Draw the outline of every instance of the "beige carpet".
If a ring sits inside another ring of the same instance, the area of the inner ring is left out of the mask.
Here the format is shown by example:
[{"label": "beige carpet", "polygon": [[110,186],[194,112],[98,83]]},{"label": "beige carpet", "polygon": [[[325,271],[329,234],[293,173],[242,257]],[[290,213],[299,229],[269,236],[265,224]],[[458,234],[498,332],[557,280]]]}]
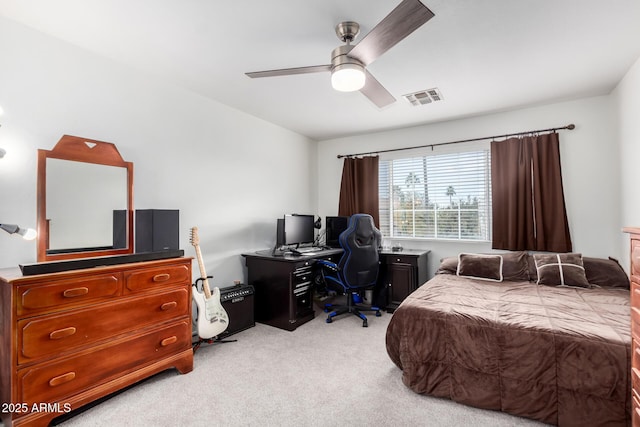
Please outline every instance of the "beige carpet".
[{"label": "beige carpet", "polygon": [[182,376],[173,370],[164,372],[136,385],[61,423],[63,427],[82,426],[317,426],[339,425],[360,426],[370,425],[387,426],[538,426],[543,424],[497,412],[475,409],[446,400],[417,395],[402,384],[400,371],[388,358],[385,348],[385,331],[391,315],[386,313],[380,318],[369,315],[369,328],[361,328],[361,321],[352,315],[339,316],[332,324],[325,324],[325,314],[317,309],[315,319],[291,332],[260,324],[233,336],[238,342],[202,346],[195,354],[194,371]]}]

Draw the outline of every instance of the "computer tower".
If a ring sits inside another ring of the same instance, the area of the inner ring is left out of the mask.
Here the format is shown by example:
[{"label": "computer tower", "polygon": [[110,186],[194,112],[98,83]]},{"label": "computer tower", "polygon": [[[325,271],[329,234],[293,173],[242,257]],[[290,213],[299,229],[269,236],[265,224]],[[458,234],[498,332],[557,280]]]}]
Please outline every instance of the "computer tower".
[{"label": "computer tower", "polygon": [[179,210],[153,209],[135,210],[135,253],[175,250],[179,250]]},{"label": "computer tower", "polygon": [[249,328],[255,326],[254,313],[254,287],[249,285],[240,284],[235,286],[220,289],[220,301],[229,318],[229,323],[227,329],[219,335],[220,340],[224,338]]},{"label": "computer tower", "polygon": [[349,217],[347,216],[326,216],[326,224],[325,245],[329,247],[336,248],[340,248],[339,239],[340,234],[347,229]]}]

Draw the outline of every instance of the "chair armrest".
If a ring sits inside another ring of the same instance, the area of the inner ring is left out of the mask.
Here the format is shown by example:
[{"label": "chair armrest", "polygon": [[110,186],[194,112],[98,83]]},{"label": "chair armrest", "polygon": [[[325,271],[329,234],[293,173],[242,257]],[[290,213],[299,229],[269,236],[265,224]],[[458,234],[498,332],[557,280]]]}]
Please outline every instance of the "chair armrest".
[{"label": "chair armrest", "polygon": [[325,260],[320,259],[316,261],[316,264],[318,264],[322,267],[335,272],[339,271],[338,265],[333,262]]}]

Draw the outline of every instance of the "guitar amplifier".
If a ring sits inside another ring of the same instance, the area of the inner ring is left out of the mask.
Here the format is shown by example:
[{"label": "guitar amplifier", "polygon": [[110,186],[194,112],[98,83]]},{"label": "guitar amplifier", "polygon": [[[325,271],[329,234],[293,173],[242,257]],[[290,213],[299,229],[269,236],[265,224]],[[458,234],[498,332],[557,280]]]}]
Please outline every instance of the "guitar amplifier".
[{"label": "guitar amplifier", "polygon": [[229,318],[229,324],[226,330],[218,336],[221,340],[229,336],[249,328],[255,326],[254,315],[254,287],[249,285],[239,284],[234,286],[220,289],[220,301]]}]

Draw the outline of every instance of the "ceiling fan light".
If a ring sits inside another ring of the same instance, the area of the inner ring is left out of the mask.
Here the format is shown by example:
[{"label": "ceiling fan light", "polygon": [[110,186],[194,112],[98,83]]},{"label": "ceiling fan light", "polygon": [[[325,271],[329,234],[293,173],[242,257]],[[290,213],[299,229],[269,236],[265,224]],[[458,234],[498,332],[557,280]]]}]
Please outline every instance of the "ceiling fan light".
[{"label": "ceiling fan light", "polygon": [[365,77],[364,68],[358,64],[354,64],[344,63],[346,64],[341,64],[332,70],[331,80],[332,86],[336,90],[346,92],[356,91],[362,89],[365,83]]}]

